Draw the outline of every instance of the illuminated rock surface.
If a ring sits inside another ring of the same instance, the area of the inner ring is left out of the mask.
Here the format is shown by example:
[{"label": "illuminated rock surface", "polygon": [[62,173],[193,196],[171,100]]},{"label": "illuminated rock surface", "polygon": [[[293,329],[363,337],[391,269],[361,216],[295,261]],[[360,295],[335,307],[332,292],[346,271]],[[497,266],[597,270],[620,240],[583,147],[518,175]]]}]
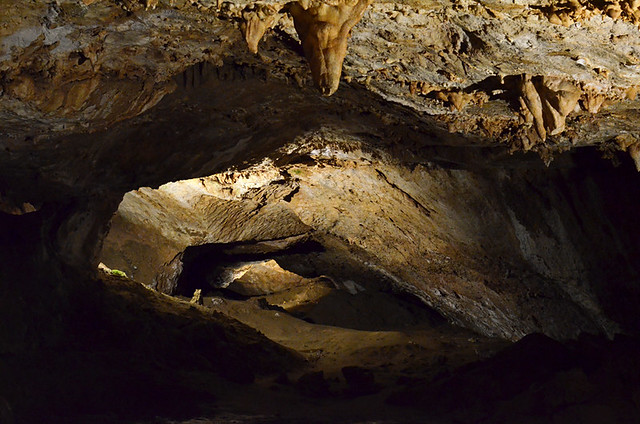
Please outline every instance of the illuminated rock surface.
[{"label": "illuminated rock surface", "polygon": [[375,2],[357,1],[60,0],[0,3],[0,422],[328,422],[616,422],[640,421],[639,330],[640,276],[639,177],[640,6],[637,1],[502,2],[448,1]]}]

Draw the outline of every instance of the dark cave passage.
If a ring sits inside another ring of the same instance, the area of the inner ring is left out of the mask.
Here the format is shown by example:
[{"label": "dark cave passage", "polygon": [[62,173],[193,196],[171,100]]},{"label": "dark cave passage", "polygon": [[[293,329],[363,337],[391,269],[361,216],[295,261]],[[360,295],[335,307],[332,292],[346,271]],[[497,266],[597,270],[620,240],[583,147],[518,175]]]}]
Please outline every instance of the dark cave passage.
[{"label": "dark cave passage", "polygon": [[[551,169],[518,165],[516,158],[510,159],[510,168],[473,170],[418,166],[409,169],[395,163],[392,158],[373,159],[338,148],[331,154],[344,159],[318,156],[318,146],[311,145],[280,167],[269,162],[239,171],[231,171],[204,178],[170,183],[154,190],[144,188],[127,194],[114,218],[100,258],[108,267],[122,270],[137,281],[165,293],[191,297],[196,290],[226,289],[243,262],[274,260],[294,279],[315,279],[325,276],[336,289],[346,280],[364,287],[372,282],[383,292],[406,293],[454,324],[488,335],[514,340],[537,331],[559,339],[576,337],[582,332],[603,333],[610,337],[620,331],[635,331],[634,301],[638,295],[638,241],[633,202],[638,188],[612,187],[613,181],[632,177],[634,169],[627,161],[617,168],[586,151],[558,158]],[[609,283],[626,292],[623,297],[607,298]]]},{"label": "dark cave passage", "polygon": [[[588,150],[557,158],[550,171],[516,164],[508,172],[394,168],[393,162],[352,161],[347,174],[339,168],[345,164],[316,159],[287,163],[283,169],[269,165],[194,180],[171,183],[156,190],[145,189],[128,194],[114,218],[100,258],[107,266],[124,270],[135,280],[138,275],[146,285],[176,296],[181,302],[234,319],[303,357],[307,366],[256,380],[250,394],[271,400],[257,403],[243,422],[261,422],[256,414],[279,415],[291,397],[321,401],[329,416],[345,418],[350,413],[373,417],[389,414],[389,422],[424,422],[420,416],[428,409],[430,417],[482,422],[517,416],[568,422],[587,415],[620,423],[636,415],[632,387],[640,376],[623,377],[632,364],[622,357],[635,354],[639,346],[634,338],[613,333],[635,331],[634,299],[637,295],[637,242],[633,198],[639,188],[611,187],[612,183],[636,174],[629,162],[615,167]],[[440,252],[433,252],[412,240],[411,234],[433,234],[440,226]],[[515,343],[491,336],[505,326],[518,326],[528,335]],[[233,416],[241,410],[230,395],[220,397],[218,414]],[[289,409],[283,422],[303,420],[305,407]],[[562,400],[539,400],[540,392],[559,389]],[[467,192],[465,203],[448,196],[444,187]],[[508,318],[508,298],[520,303],[517,318]],[[609,283],[626,293],[624,299],[607,297]],[[412,268],[406,254],[422,255],[423,268]],[[364,413],[359,399],[387,406]],[[481,301],[479,309],[462,309],[467,296]],[[481,293],[464,289],[480,277],[484,274]],[[608,406],[617,399],[626,399],[615,412]],[[422,185],[429,173],[439,187]],[[401,269],[392,266],[396,254],[402,258]],[[548,330],[559,342],[536,333]],[[509,410],[493,409],[508,400]],[[469,317],[457,320],[451,309]],[[456,412],[462,399],[467,403],[463,411]],[[614,228],[626,229],[623,235],[610,230]]]},{"label": "dark cave passage", "polygon": [[[360,1],[318,1],[294,3],[192,0],[34,0],[2,3],[0,19],[0,424],[64,423],[127,424],[352,424],[639,423],[640,415],[640,228],[638,224],[640,141],[640,4],[630,0],[537,5],[530,1]],[[332,76],[318,93],[317,47],[329,39],[335,43],[319,50]]]}]

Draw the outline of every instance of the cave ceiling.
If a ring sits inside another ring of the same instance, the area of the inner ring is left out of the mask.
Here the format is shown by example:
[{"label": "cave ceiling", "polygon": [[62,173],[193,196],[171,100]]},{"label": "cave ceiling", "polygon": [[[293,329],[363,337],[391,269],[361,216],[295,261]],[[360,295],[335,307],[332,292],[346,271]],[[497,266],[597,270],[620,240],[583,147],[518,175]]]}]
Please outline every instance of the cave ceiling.
[{"label": "cave ceiling", "polygon": [[[640,36],[635,2],[484,2],[464,1],[364,2],[279,2],[141,1],[61,1],[2,2],[0,21],[0,105],[3,196],[21,202],[118,192],[177,179],[206,175],[254,162],[301,138],[351,136],[361,143],[386,150],[407,163],[436,161],[482,167],[509,162],[509,153],[535,150],[547,165],[558,152],[582,146],[595,146],[606,152],[627,151],[637,159],[638,103]],[[345,36],[349,41],[341,72],[319,68],[339,68]]]}]

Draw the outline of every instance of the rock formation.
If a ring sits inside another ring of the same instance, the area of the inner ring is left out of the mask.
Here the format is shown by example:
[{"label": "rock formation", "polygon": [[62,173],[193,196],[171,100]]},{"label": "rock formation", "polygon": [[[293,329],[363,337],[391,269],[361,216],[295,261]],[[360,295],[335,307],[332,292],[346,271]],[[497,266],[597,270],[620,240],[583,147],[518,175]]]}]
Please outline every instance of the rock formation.
[{"label": "rock formation", "polygon": [[[575,109],[582,93],[577,87],[562,79],[547,77],[532,79],[529,75],[524,75],[520,84],[521,94],[520,101],[522,105],[526,124],[534,124],[537,133],[542,141],[546,141],[547,135],[555,135],[562,133],[565,129],[565,122],[567,115]],[[593,105],[594,101],[589,98],[588,111],[597,110],[597,106]]]},{"label": "rock formation", "polygon": [[0,419],[9,422],[134,422],[214,419],[220,422],[307,422],[310,415],[331,422],[393,421],[527,422],[638,422],[640,262],[638,213],[640,156],[640,16],[638,0],[476,1],[262,0],[37,0],[1,3],[0,18]]},{"label": "rock formation", "polygon": [[[333,95],[338,88],[342,72],[342,65],[347,52],[347,43],[353,28],[362,18],[367,7],[371,4],[372,0],[361,0],[359,1],[339,1],[334,4],[322,1],[303,1],[287,3],[281,10],[285,11],[293,17],[295,29],[300,39],[306,57],[310,67],[314,83],[321,93],[326,96]],[[241,26],[249,49],[254,54],[258,52],[258,44],[267,29],[273,26],[279,17],[277,5],[256,4],[243,10],[242,15],[244,21]]]},{"label": "rock formation", "polygon": [[330,96],[338,89],[342,72],[342,65],[347,52],[347,42],[353,28],[361,19],[366,9],[373,0],[353,0],[349,1],[339,2],[335,5],[322,2],[292,2],[287,5],[287,10],[293,17],[296,30],[300,37],[305,54],[310,66],[314,82],[323,95]]},{"label": "rock formation", "polygon": [[246,9],[242,13],[243,21],[242,28],[249,50],[255,54],[258,52],[258,44],[266,32],[276,21],[279,17],[277,8],[271,5],[255,4]]}]

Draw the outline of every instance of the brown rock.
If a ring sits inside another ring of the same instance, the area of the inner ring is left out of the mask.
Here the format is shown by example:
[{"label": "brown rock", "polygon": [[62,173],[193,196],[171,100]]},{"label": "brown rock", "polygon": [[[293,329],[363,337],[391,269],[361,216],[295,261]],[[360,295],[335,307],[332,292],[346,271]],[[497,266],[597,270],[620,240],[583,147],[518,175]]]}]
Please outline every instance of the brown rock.
[{"label": "brown rock", "polygon": [[252,53],[257,54],[258,50],[258,44],[264,35],[266,31],[274,25],[279,17],[278,12],[278,7],[272,5],[256,4],[245,9],[242,14],[244,21],[241,26],[248,48]]},{"label": "brown rock", "polygon": [[293,17],[296,30],[301,40],[304,51],[311,70],[313,79],[317,87],[324,96],[331,96],[338,88],[342,71],[342,65],[347,52],[347,41],[353,28],[362,18],[367,7],[371,4],[373,0],[345,0],[332,5],[322,2],[315,2],[309,1],[290,3],[287,10]]},{"label": "brown rock", "polygon": [[196,289],[190,301],[191,304],[203,305],[202,290],[200,289]]},{"label": "brown rock", "polygon": [[[524,74],[519,87],[521,94],[520,100],[526,123],[534,123],[538,135],[542,141],[546,140],[547,135],[557,135],[565,131],[565,121],[568,114],[574,111],[582,93],[580,89],[573,84],[561,78],[544,76],[540,77],[531,77]],[[595,109],[595,102],[593,108]]]},{"label": "brown rock", "polygon": [[228,271],[233,277],[232,281],[227,286],[228,289],[242,295],[249,296],[255,296],[272,294],[305,284],[305,279],[296,274],[283,269],[273,260],[267,260],[267,261],[250,263]]}]

